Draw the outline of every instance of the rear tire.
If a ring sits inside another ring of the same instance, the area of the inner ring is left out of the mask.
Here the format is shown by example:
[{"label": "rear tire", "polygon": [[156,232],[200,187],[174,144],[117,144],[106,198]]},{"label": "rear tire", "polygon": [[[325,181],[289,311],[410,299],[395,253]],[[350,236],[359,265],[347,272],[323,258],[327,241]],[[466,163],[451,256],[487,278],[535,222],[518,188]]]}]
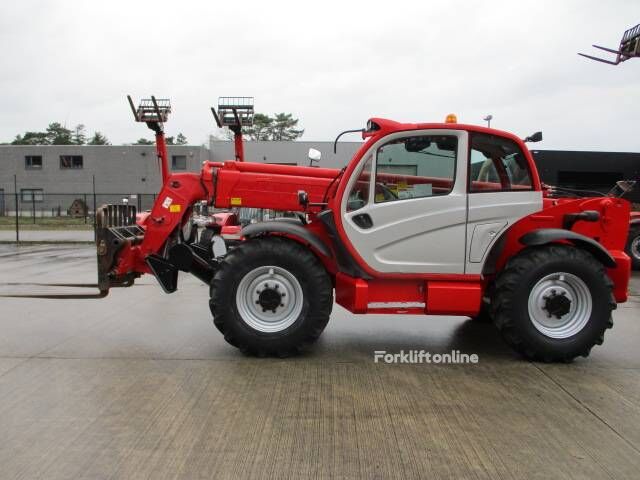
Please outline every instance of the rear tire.
[{"label": "rear tire", "polygon": [[495,282],[490,282],[487,286],[483,296],[480,310],[476,316],[470,317],[473,321],[478,323],[489,324],[493,323],[491,303],[495,294]]},{"label": "rear tire", "polygon": [[630,227],[625,251],[631,259],[632,265],[633,270],[640,270],[640,226],[636,225]]},{"label": "rear tire", "polygon": [[483,302],[480,310],[476,316],[470,317],[474,322],[485,324],[489,324],[493,322],[493,317],[492,319],[491,313],[490,304]]},{"label": "rear tire", "polygon": [[279,237],[264,237],[245,241],[224,257],[212,281],[210,307],[214,320],[214,324],[224,336],[225,340],[245,353],[251,355],[284,357],[297,354],[306,346],[316,341],[326,326],[333,306],[333,293],[331,281],[324,267],[314,254],[297,242]]},{"label": "rear tire", "polygon": [[526,249],[511,259],[496,280],[496,293],[492,303],[492,315],[496,325],[506,342],[513,348],[528,359],[547,362],[569,362],[578,356],[588,356],[592,347],[603,342],[605,331],[613,325],[611,311],[616,308],[612,283],[603,265],[587,252],[571,246],[561,245],[549,245],[541,247]]}]

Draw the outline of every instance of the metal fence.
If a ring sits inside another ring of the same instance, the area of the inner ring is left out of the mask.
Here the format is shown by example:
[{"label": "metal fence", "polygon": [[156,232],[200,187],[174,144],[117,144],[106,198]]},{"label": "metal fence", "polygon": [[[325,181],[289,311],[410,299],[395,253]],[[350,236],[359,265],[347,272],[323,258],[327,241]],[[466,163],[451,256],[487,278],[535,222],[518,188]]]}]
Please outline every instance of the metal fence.
[{"label": "metal fence", "polygon": [[[17,183],[11,192],[6,189],[0,189],[0,239],[7,241],[21,241],[20,233],[26,231],[94,230],[95,212],[97,208],[104,204],[111,203],[122,203],[125,199],[128,203],[136,206],[139,211],[151,209],[155,201],[156,194],[126,193],[100,193],[96,191],[77,193],[49,193],[38,188],[24,187]],[[42,234],[37,237],[42,239]]]},{"label": "metal fence", "polygon": [[[157,194],[95,193],[54,193],[24,192],[18,195],[4,193],[0,192],[0,217],[6,218],[11,217],[19,217],[21,223],[36,223],[45,219],[58,219],[63,225],[66,221],[70,224],[86,223],[92,218],[97,207],[109,203],[123,203],[123,200],[136,207],[140,211],[151,209]],[[78,222],[79,218],[84,222]]]},{"label": "metal fence", "polygon": [[[32,240],[41,241],[67,240],[75,238],[86,240],[94,238],[95,224],[95,210],[105,204],[117,204],[126,202],[137,207],[138,212],[149,210],[153,207],[157,194],[132,193],[100,193],[96,192],[72,193],[48,193],[40,189],[23,187],[18,182],[10,193],[0,188],[0,241],[16,242]],[[240,223],[244,225],[254,221],[261,221],[285,215],[287,213],[251,208],[235,208]],[[194,208],[194,215],[209,215],[220,210],[200,205],[199,208]],[[74,231],[88,231],[74,238]]]}]

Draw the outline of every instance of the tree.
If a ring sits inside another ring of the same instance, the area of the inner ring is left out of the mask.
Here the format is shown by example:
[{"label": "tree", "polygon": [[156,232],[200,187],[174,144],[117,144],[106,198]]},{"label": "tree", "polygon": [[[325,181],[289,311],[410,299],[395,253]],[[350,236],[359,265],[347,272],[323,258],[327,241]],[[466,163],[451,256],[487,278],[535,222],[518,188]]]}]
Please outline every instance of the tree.
[{"label": "tree", "polygon": [[58,122],[50,123],[46,130],[47,136],[51,144],[56,145],[69,145],[73,144],[72,131],[68,129]]},{"label": "tree", "polygon": [[16,135],[15,139],[10,143],[13,145],[50,145],[50,140],[46,132],[36,132],[28,131],[23,135]]},{"label": "tree", "polygon": [[72,143],[76,145],[84,145],[86,142],[85,125],[83,124],[78,124],[75,128],[72,137]]},{"label": "tree", "polygon": [[257,141],[262,141],[271,140],[270,135],[271,129],[273,125],[274,120],[267,115],[258,113],[254,115],[253,125],[245,129],[244,133],[250,140]]},{"label": "tree", "polygon": [[178,133],[177,137],[171,136],[165,137],[165,141],[167,145],[183,145],[187,144],[187,142],[186,135],[185,137],[182,133]]},{"label": "tree", "polygon": [[176,145],[186,145],[188,142],[186,136],[179,132],[176,138]]},{"label": "tree", "polygon": [[[11,143],[14,145],[83,145],[87,143],[86,129],[84,124],[79,124],[75,126],[73,130],[68,129],[58,122],[51,122],[48,126],[45,132],[26,131],[23,135],[18,134]],[[97,142],[107,142],[105,143],[91,143],[92,145],[109,144],[108,140],[101,132],[95,132],[91,140]]]},{"label": "tree", "polygon": [[259,113],[254,115],[254,121],[252,126],[245,129],[244,134],[248,139],[256,141],[268,141],[277,140],[292,141],[302,136],[305,129],[295,129],[300,120],[293,118],[292,114],[279,113],[272,117]]},{"label": "tree", "polygon": [[271,140],[279,140],[292,141],[302,136],[304,132],[304,129],[295,129],[298,123],[298,119],[293,119],[292,114],[278,113],[273,120],[273,125],[271,128]]},{"label": "tree", "polygon": [[154,143],[154,141],[149,140],[145,138],[139,138],[135,143],[134,141],[133,145],[153,145]]},{"label": "tree", "polygon": [[96,131],[89,141],[88,140],[88,145],[110,145],[110,143],[106,136],[101,133],[102,132]]}]

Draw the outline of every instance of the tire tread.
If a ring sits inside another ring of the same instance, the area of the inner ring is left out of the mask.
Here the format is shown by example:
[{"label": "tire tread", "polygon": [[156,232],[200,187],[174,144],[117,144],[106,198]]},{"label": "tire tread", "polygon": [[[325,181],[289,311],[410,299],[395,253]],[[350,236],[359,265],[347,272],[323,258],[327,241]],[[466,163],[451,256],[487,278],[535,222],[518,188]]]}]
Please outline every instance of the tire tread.
[{"label": "tire tread", "polygon": [[[308,346],[317,340],[328,323],[333,304],[332,284],[324,267],[316,256],[298,242],[277,236],[267,236],[244,241],[226,255],[221,261],[218,269],[211,283],[210,307],[213,317],[213,323],[223,335],[226,342],[239,349],[242,353],[259,357],[274,356],[282,358],[299,354]],[[313,292],[315,308],[309,308],[306,316],[303,335],[293,337],[292,341],[275,348],[265,345],[260,346],[241,335],[232,327],[231,322],[240,320],[234,319],[235,292],[229,292],[228,286],[234,279],[235,274],[245,262],[256,256],[277,256],[285,253],[294,257],[306,276],[306,282],[315,287]]]},{"label": "tire tread", "polygon": [[572,246],[556,244],[525,249],[510,260],[496,279],[494,296],[491,303],[491,313],[495,324],[505,340],[514,350],[530,360],[547,362],[571,362],[576,356],[587,357],[595,344],[602,344],[606,330],[613,326],[613,320],[611,314],[593,344],[585,344],[577,356],[562,351],[555,354],[543,353],[537,351],[522,333],[515,321],[513,299],[515,293],[520,286],[524,275],[540,265],[556,259],[578,262],[586,264],[596,272],[603,279],[608,291],[608,302],[611,310],[616,309],[616,303],[613,293],[613,282],[607,274],[604,266],[589,253],[581,249]]}]

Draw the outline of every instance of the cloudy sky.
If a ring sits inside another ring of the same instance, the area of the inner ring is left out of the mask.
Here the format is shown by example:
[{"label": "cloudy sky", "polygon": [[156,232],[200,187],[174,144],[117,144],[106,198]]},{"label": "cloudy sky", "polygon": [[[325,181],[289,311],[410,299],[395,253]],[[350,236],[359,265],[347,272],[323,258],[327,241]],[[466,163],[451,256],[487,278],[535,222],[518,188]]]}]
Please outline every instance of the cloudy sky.
[{"label": "cloudy sky", "polygon": [[440,121],[451,111],[464,123],[481,123],[486,114],[494,115],[493,126],[522,135],[543,129],[545,140],[538,148],[640,151],[640,58],[615,67],[585,60],[575,52],[592,53],[591,43],[616,47],[624,30],[640,22],[639,0],[435,1],[350,2],[208,1],[43,1],[4,2],[0,15],[0,59],[0,141],[9,141],[24,130],[43,130],[50,121],[60,121],[70,127],[83,122],[89,131],[100,130],[114,143],[126,143],[150,135],[144,126],[133,122],[124,95],[170,97],[175,110],[166,128],[169,134],[184,132],[192,143],[204,143],[215,129],[208,107],[225,95],[254,96],[257,112],[291,112],[302,121],[306,140],[330,140],[341,130],[361,127],[369,116],[381,116],[403,121]]}]

